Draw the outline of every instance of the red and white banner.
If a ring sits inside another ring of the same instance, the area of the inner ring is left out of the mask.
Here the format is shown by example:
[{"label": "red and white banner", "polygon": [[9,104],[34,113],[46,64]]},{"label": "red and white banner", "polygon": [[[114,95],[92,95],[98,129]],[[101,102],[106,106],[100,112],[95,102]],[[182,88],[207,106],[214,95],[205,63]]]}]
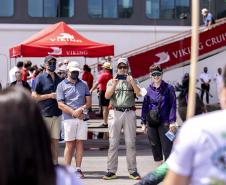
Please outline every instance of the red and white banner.
[{"label": "red and white banner", "polygon": [[[156,63],[160,64],[163,69],[166,68],[172,67],[176,65],[182,64],[190,60],[191,54],[191,37],[183,39],[154,49],[129,57],[128,56],[129,63],[133,77],[138,78],[147,75],[149,72],[149,68],[152,64]],[[199,57],[205,56],[211,53],[215,50],[217,50],[226,46],[226,23],[201,33],[200,32],[199,53]]]}]

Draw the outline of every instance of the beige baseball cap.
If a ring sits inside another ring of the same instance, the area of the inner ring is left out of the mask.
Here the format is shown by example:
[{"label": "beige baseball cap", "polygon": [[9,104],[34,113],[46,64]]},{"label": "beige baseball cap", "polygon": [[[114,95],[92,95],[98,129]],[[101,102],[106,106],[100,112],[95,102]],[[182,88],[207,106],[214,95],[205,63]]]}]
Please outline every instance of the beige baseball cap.
[{"label": "beige baseball cap", "polygon": [[70,72],[75,71],[76,71],[80,72],[81,70],[78,62],[76,61],[72,61],[68,63],[67,68]]},{"label": "beige baseball cap", "polygon": [[128,65],[128,59],[126,58],[119,58],[117,62],[117,66],[121,63],[126,64],[124,65]]}]

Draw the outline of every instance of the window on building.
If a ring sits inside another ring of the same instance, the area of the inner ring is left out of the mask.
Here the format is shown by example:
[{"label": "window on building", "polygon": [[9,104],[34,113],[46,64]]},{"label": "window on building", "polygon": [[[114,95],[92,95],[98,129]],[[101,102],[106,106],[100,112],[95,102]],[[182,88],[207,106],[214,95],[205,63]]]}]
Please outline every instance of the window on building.
[{"label": "window on building", "polygon": [[161,6],[160,4],[161,9],[160,13],[161,11],[160,18],[163,19],[173,19],[175,16],[174,12],[175,13],[174,9],[175,11],[175,1],[173,0],[161,0]]},{"label": "window on building", "polygon": [[94,18],[127,18],[131,17],[133,10],[133,1],[131,0],[110,0],[112,1],[106,0],[89,0],[88,3],[88,15]]},{"label": "window on building", "polygon": [[0,0],[0,17],[6,17],[13,16],[14,12],[14,0]]},{"label": "window on building", "polygon": [[35,17],[72,17],[74,14],[74,0],[38,0],[40,1],[34,0],[28,0],[28,12],[30,16]]},{"label": "window on building", "polygon": [[103,17],[106,18],[118,18],[118,11],[117,0],[112,0],[110,1],[108,0],[104,0],[102,1],[103,5]]},{"label": "window on building", "polygon": [[88,14],[93,17],[96,18],[101,18],[102,16],[102,0],[89,0],[88,3]]},{"label": "window on building", "polygon": [[188,17],[189,15],[190,17],[190,4],[189,0],[176,0],[175,9],[175,15],[177,19],[187,19]]},{"label": "window on building", "polygon": [[190,7],[189,0],[146,0],[146,14],[148,18],[153,19],[186,19],[190,11]]},{"label": "window on building", "polygon": [[216,13],[214,12],[210,9],[210,12],[213,13],[216,19],[222,18],[226,17],[226,0],[220,0],[222,1],[217,1],[216,6]]},{"label": "window on building", "polygon": [[146,14],[148,18],[157,19],[160,17],[160,0],[146,0]]},{"label": "window on building", "polygon": [[133,12],[133,4],[132,0],[118,0],[118,14],[120,18],[126,18],[131,17],[131,16]]}]

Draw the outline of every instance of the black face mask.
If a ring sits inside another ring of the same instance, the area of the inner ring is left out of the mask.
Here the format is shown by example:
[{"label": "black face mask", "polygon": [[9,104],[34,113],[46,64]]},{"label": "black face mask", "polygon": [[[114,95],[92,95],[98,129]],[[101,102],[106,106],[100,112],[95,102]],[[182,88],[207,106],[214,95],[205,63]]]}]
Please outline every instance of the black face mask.
[{"label": "black face mask", "polygon": [[79,72],[77,71],[72,71],[70,75],[70,78],[73,80],[78,80],[79,74]]},{"label": "black face mask", "polygon": [[56,69],[56,64],[49,64],[48,69],[50,72],[54,72]]}]

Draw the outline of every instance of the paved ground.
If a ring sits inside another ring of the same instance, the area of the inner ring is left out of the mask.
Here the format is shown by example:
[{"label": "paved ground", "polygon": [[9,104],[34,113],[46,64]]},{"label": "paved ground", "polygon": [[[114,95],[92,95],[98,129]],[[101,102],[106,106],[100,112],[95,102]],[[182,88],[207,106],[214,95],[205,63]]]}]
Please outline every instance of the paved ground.
[{"label": "paved ground", "polygon": [[[125,148],[124,139],[122,136],[121,140],[119,150],[118,172],[117,173],[118,178],[114,180],[107,181],[102,179],[103,175],[105,174],[107,163],[107,158],[108,140],[99,139],[95,139],[89,140],[85,143],[85,151],[82,165],[82,169],[86,177],[83,181],[84,185],[96,185],[100,184],[107,185],[132,185],[137,182],[129,179],[127,170],[126,161]],[[154,169],[155,167],[149,143],[146,135],[141,132],[140,123],[140,110],[138,107],[137,114],[137,126],[138,124],[137,133],[137,164],[138,170],[141,176],[143,176]],[[108,130],[107,128],[99,128],[99,125],[101,125],[101,119],[94,116],[89,122],[89,131],[94,135],[89,135],[93,138],[96,138],[97,134],[101,132],[106,134]],[[63,154],[64,144],[61,144],[60,151],[60,155],[59,162],[63,165]],[[177,121],[180,126],[182,123],[178,115],[177,117]],[[109,120],[111,122],[111,115]],[[206,107],[210,110],[211,106],[210,108]],[[74,166],[74,160],[73,163]]]},{"label": "paved ground", "polygon": [[[124,139],[122,136],[119,151],[118,171],[117,174],[118,178],[114,180],[107,181],[102,179],[102,177],[106,171],[108,142],[108,140],[99,139],[91,139],[86,142],[85,145],[86,150],[85,151],[82,165],[82,169],[86,177],[83,181],[84,185],[96,185],[100,184],[107,185],[132,185],[137,182],[129,179],[127,170],[126,161],[125,148]],[[149,143],[146,135],[141,132],[140,123],[140,118],[141,110],[138,104],[136,114],[137,112],[137,164],[138,170],[141,176],[143,176],[155,168],[151,151]],[[89,132],[90,132],[89,136],[93,138],[97,138],[98,132],[105,133],[106,139],[108,130],[107,128],[100,128],[101,122],[101,118],[94,113],[88,123],[89,127]],[[60,155],[59,162],[63,165],[63,154],[64,144],[61,144],[60,151]],[[218,104],[216,105],[207,106],[208,111],[212,111],[220,108]],[[180,126],[182,123],[178,115],[177,116],[177,122]],[[112,116],[110,113],[109,120],[110,121],[112,120]],[[73,163],[74,166],[74,160]]]},{"label": "paved ground", "polygon": [[[85,154],[82,165],[82,168],[86,177],[83,181],[85,185],[94,185],[98,184],[111,185],[132,185],[137,181],[133,180],[129,180],[126,163],[125,147],[123,137],[121,139],[119,151],[119,161],[118,170],[117,174],[118,178],[114,180],[107,181],[102,179],[106,169],[107,159],[107,154],[108,140],[103,140],[87,141],[85,145],[86,147]],[[147,138],[144,134],[138,134],[137,139],[137,164],[138,170],[141,175],[142,176],[154,168],[153,158],[151,152]],[[63,145],[61,145],[61,152],[60,163],[64,164],[63,163]],[[97,146],[100,146],[104,149],[98,149]]]}]

